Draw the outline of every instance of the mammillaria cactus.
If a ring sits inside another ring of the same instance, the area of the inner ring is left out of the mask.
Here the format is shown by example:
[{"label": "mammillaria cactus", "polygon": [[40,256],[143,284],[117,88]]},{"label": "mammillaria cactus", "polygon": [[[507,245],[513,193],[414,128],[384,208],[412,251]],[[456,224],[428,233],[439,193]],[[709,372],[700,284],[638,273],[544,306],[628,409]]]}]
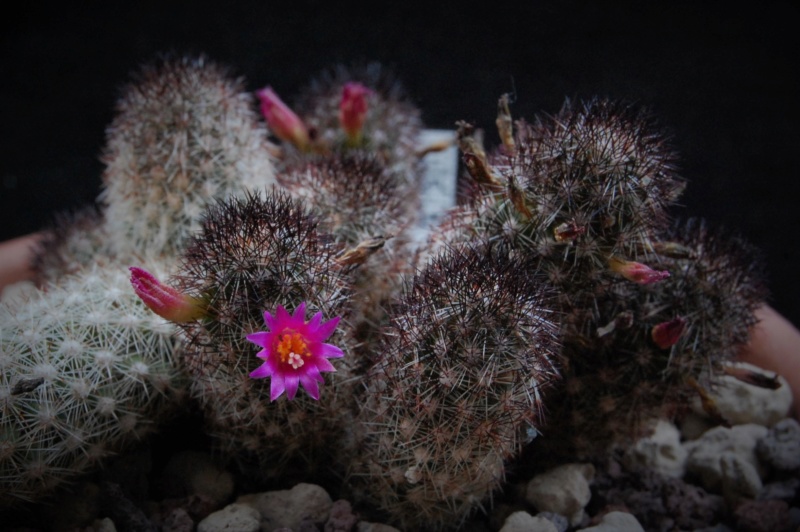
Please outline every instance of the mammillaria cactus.
[{"label": "mammillaria cactus", "polygon": [[223,67],[205,58],[179,57],[144,66],[119,101],[116,117],[110,126],[104,157],[107,167],[103,176],[104,190],[101,195],[111,240],[116,252],[178,253],[189,236],[198,229],[198,222],[203,209],[215,198],[224,198],[263,188],[274,183],[274,171],[266,140],[266,131],[258,121],[252,95],[244,91],[242,80],[233,80]]},{"label": "mammillaria cactus", "polygon": [[[348,268],[336,261],[340,249],[303,204],[280,191],[274,191],[265,198],[254,196],[220,203],[209,209],[202,222],[202,229],[190,242],[175,280],[177,290],[205,302],[205,315],[200,319],[181,324],[186,344],[185,367],[191,378],[190,391],[204,410],[209,431],[224,454],[241,462],[243,469],[258,478],[269,478],[286,471],[290,465],[311,468],[323,464],[331,442],[340,438],[345,425],[341,419],[351,414],[354,382],[348,368],[354,363],[351,355],[336,363],[336,371],[324,386],[322,401],[301,391],[290,403],[295,393],[287,386],[289,399],[272,394],[278,374],[264,380],[251,376],[261,363],[256,356],[259,350],[247,337],[264,330],[265,311],[273,316],[303,308],[329,320],[338,317],[347,320],[349,288]],[[348,354],[350,342],[340,327],[330,341]]]},{"label": "mammillaria cactus", "polygon": [[627,104],[595,99],[579,105],[569,101],[557,116],[530,124],[518,120],[512,137],[506,121],[498,120],[504,144],[486,156],[471,138],[469,127],[462,125],[462,144],[466,165],[482,189],[471,211],[463,209],[448,220],[447,232],[454,241],[477,237],[503,244],[538,261],[536,268],[544,273],[557,290],[558,309],[563,313],[561,336],[564,346],[563,382],[547,401],[554,406],[542,439],[535,445],[569,456],[594,456],[607,452],[607,446],[640,436],[655,416],[673,414],[713,381],[724,360],[731,360],[755,320],[752,313],[764,297],[763,284],[752,259],[741,256],[753,251],[722,236],[712,237],[704,227],[693,223],[669,237],[670,208],[685,186],[674,173],[675,157],[653,120]]},{"label": "mammillaria cactus", "polygon": [[42,286],[57,281],[62,276],[78,272],[89,264],[103,263],[114,259],[102,211],[95,205],[88,205],[71,212],[57,213],[47,228],[42,232],[42,236],[35,248],[35,253],[32,263],[35,285]]},{"label": "mammillaria cactus", "polygon": [[383,308],[399,286],[400,274],[411,272],[410,261],[413,244],[410,232],[418,221],[421,204],[419,194],[422,172],[420,138],[422,126],[419,109],[411,103],[399,82],[380,64],[373,63],[360,67],[339,66],[321,73],[296,96],[296,114],[268,87],[258,92],[268,126],[281,140],[278,181],[290,194],[303,200],[325,221],[331,234],[350,251],[343,260],[353,264],[369,261],[367,265],[354,271],[354,311],[350,321],[359,331],[358,338],[368,343],[383,319]]},{"label": "mammillaria cactus", "polygon": [[[567,103],[556,116],[513,122],[504,96],[497,121],[502,145],[486,152],[471,125],[459,122],[458,136],[472,187],[469,201],[455,209],[419,250],[406,233],[419,214],[420,114],[379,66],[327,71],[300,94],[294,112],[269,87],[257,92],[268,130],[254,113],[254,98],[208,59],[171,58],[144,67],[126,89],[108,133],[100,210],[75,213],[49,232],[36,263],[41,289],[0,308],[0,507],[43,496],[158,425],[181,404],[183,383],[200,406],[216,449],[259,481],[302,475],[341,475],[357,502],[372,505],[407,529],[453,529],[501,488],[508,467],[525,449],[532,468],[565,458],[601,457],[612,446],[643,434],[653,417],[675,414],[713,385],[755,321],[753,311],[766,295],[752,248],[695,220],[672,224],[669,210],[684,189],[671,148],[650,116],[627,104],[600,99]],[[268,131],[282,141],[277,146],[266,141]]]},{"label": "mammillaria cactus", "polygon": [[0,457],[0,506],[9,506],[23,499],[39,499],[58,485],[96,467],[105,456],[121,450],[170,417],[185,394],[179,392],[185,385],[178,371],[175,327],[147,311],[131,288],[127,277],[130,264],[143,265],[165,278],[177,265],[176,253],[199,222],[199,215],[214,199],[247,193],[274,183],[274,173],[266,146],[266,132],[258,123],[252,96],[242,91],[240,83],[230,80],[223,69],[205,59],[171,58],[146,66],[122,94],[116,119],[108,131],[101,211],[87,210],[55,220],[62,224],[49,231],[35,264],[42,289],[13,302],[0,304],[0,355],[3,367],[0,418],[3,451]]},{"label": "mammillaria cactus", "polygon": [[509,257],[505,252],[485,246],[446,250],[415,277],[389,312],[390,324],[385,332],[376,363],[367,374],[368,389],[358,421],[365,432],[361,455],[356,458],[353,482],[364,486],[362,496],[372,500],[405,529],[457,527],[504,482],[506,462],[518,454],[540,425],[544,391],[558,378],[558,317],[550,306],[552,295],[531,260]]},{"label": "mammillaria cactus", "polygon": [[[44,291],[31,291],[22,299],[0,306],[0,449],[0,507],[8,507],[49,494],[57,486],[99,465],[103,459],[129,446],[157,428],[160,421],[171,418],[185,396],[185,384],[177,370],[177,345],[172,326],[147,310],[130,290],[124,269],[88,267]],[[149,264],[154,271],[164,272],[164,265]]]}]

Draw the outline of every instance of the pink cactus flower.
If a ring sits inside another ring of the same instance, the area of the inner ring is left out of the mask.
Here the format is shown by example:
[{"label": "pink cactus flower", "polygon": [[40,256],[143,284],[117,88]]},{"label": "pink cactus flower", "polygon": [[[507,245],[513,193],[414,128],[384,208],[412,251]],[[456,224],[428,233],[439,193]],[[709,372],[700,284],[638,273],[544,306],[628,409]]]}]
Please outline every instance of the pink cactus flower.
[{"label": "pink cactus flower", "polygon": [[193,321],[205,315],[205,307],[200,299],[184,294],[173,288],[163,284],[147,271],[137,267],[130,267],[131,275],[131,283],[136,294],[141,298],[145,305],[158,315],[170,321],[177,323],[184,323]]},{"label": "pink cactus flower", "polygon": [[269,330],[246,335],[247,340],[263,348],[256,356],[264,360],[262,365],[249,374],[253,379],[271,377],[270,400],[274,401],[285,391],[289,400],[294,399],[300,383],[314,400],[319,400],[318,383],[325,382],[320,373],[337,371],[327,358],[341,358],[344,354],[341,349],[331,344],[323,343],[334,331],[340,319],[336,317],[323,323],[321,312],[316,313],[309,321],[305,321],[306,302],[302,302],[291,315],[279,304],[274,316],[267,311],[264,312],[264,320]]},{"label": "pink cactus flower", "polygon": [[625,260],[614,257],[609,259],[609,266],[615,272],[620,274],[628,280],[641,285],[650,284],[661,281],[669,276],[669,272],[655,270],[644,264],[638,262]]},{"label": "pink cactus flower", "polygon": [[676,344],[685,330],[687,323],[685,318],[679,316],[668,321],[660,323],[654,326],[651,332],[651,336],[654,342],[662,349],[666,349]]},{"label": "pink cactus flower", "polygon": [[255,92],[261,103],[261,111],[270,129],[279,139],[291,143],[299,149],[304,150],[310,145],[310,139],[308,129],[302,121],[278,96],[270,86]]},{"label": "pink cactus flower", "polygon": [[341,126],[345,132],[351,144],[359,142],[361,138],[363,125],[365,121],[368,109],[367,102],[367,96],[373,92],[370,89],[359,83],[355,82],[349,82],[344,85],[339,108],[339,118]]}]

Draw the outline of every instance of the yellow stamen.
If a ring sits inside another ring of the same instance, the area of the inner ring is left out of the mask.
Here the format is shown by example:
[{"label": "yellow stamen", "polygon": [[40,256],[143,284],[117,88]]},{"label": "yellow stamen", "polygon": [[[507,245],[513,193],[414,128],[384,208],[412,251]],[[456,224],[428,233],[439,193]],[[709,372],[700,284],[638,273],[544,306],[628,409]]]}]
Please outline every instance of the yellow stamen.
[{"label": "yellow stamen", "polygon": [[304,364],[303,357],[309,357],[310,353],[304,340],[300,333],[286,333],[281,335],[275,350],[278,354],[281,363],[290,365],[296,370]]}]

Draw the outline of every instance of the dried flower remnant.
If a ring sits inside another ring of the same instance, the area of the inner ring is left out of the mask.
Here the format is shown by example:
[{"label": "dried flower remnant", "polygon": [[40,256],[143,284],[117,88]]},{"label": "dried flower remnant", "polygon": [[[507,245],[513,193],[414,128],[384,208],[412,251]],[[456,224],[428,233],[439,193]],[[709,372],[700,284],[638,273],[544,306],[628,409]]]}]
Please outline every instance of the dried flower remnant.
[{"label": "dried flower remnant", "polygon": [[323,342],[333,333],[340,319],[336,317],[323,323],[321,312],[316,313],[309,322],[305,321],[306,302],[302,302],[291,315],[279,304],[274,315],[264,311],[264,319],[269,331],[262,331],[246,335],[247,340],[263,348],[257,355],[265,362],[258,368],[249,374],[253,379],[271,377],[270,400],[274,401],[285,391],[290,401],[295,397],[298,387],[301,383],[312,399],[319,400],[318,383],[325,382],[320,373],[337,371],[327,358],[341,358],[344,353],[340,348]]}]

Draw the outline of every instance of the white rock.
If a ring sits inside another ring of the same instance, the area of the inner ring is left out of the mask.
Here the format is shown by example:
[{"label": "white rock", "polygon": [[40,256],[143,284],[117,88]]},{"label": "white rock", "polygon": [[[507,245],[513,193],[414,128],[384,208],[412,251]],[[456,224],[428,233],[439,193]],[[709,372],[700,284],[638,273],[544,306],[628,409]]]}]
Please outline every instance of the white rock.
[{"label": "white rock", "polygon": [[681,442],[681,433],[675,425],[665,420],[659,420],[656,425],[653,434],[638,441],[627,451],[623,459],[626,466],[631,469],[639,467],[655,471],[668,477],[679,478],[683,477],[688,453]]},{"label": "white rock", "polygon": [[257,532],[261,529],[259,512],[254,508],[248,505],[244,504],[233,503],[220,510],[209,515],[198,524],[197,532]]},{"label": "white rock", "polygon": [[545,518],[532,516],[524,511],[517,511],[508,516],[499,532],[558,532],[557,528],[552,522]]},{"label": "white rock", "polygon": [[[775,390],[746,383],[732,376],[727,375],[722,377],[719,386],[710,391],[710,395],[723,417],[733,425],[747,424],[751,423],[770,427],[779,421],[787,417],[792,405],[792,393],[786,380],[782,377],[778,376],[779,387]],[[761,374],[768,378],[774,377],[775,373],[744,362],[730,363],[735,368],[741,368]],[[699,401],[695,406],[696,411],[703,411],[698,407]]]},{"label": "white rock", "polygon": [[645,532],[643,527],[633,515],[627,512],[613,511],[604,515],[597,525],[582,529],[581,532]]},{"label": "white rock", "polygon": [[763,487],[762,481],[755,467],[735,453],[730,452],[726,452],[721,455],[719,459],[721,470],[721,486],[722,494],[731,507],[735,507],[735,502],[741,497],[751,499],[755,499]]},{"label": "white rock", "polygon": [[301,522],[305,520],[310,521],[321,528],[328,519],[333,502],[329,494],[320,486],[305,483],[301,483],[288,490],[280,490],[240,496],[236,502],[249,505],[258,510],[262,518],[262,529],[270,531],[279,528],[299,529]]},{"label": "white rock", "polygon": [[553,512],[561,514],[567,517],[573,527],[582,521],[584,514],[584,509],[591,497],[591,493],[589,485],[595,474],[595,469],[593,465],[586,463],[576,463],[563,465],[536,476],[528,482],[526,489],[526,500],[540,511]]},{"label": "white rock", "polygon": [[759,441],[756,450],[758,456],[765,463],[781,471],[791,471],[800,469],[800,423],[793,418],[787,418],[775,424],[764,438]]},{"label": "white rock", "polygon": [[698,439],[684,444],[688,454],[686,465],[686,471],[698,476],[703,486],[709,491],[721,494],[723,474],[720,459],[724,453],[732,453],[755,468],[760,477],[765,473],[755,454],[757,442],[767,434],[768,429],[762,425],[752,424],[746,424],[728,428],[719,426],[709,430]]},{"label": "white rock", "polygon": [[392,526],[380,523],[375,523],[363,521],[359,521],[356,526],[356,532],[400,532],[400,530]]}]

